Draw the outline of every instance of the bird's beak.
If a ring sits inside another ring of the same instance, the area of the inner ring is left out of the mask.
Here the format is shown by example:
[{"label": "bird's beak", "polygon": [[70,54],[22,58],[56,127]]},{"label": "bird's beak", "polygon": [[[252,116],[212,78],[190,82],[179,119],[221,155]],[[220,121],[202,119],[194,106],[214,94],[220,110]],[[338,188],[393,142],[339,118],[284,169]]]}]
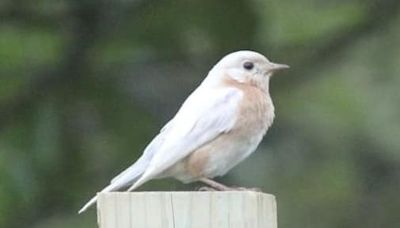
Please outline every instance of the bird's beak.
[{"label": "bird's beak", "polygon": [[281,70],[290,68],[289,65],[284,64],[272,63],[271,64],[269,67],[269,71],[272,72],[280,71]]}]

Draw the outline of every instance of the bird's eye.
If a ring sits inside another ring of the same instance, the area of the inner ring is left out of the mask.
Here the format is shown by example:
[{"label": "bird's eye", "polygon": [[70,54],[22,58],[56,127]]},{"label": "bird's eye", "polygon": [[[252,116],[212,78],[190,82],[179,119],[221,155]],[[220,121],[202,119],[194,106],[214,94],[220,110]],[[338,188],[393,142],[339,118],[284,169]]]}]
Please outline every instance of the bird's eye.
[{"label": "bird's eye", "polygon": [[254,68],[254,64],[251,62],[244,62],[243,66],[246,70],[250,70]]}]

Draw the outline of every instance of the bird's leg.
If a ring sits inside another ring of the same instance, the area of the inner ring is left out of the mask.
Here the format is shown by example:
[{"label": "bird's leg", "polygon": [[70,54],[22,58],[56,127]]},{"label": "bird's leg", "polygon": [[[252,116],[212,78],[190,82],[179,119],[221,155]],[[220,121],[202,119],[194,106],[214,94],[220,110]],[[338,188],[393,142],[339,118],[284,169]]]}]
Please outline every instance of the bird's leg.
[{"label": "bird's leg", "polygon": [[[198,181],[200,181],[210,186],[211,190],[226,191],[248,191],[261,192],[261,189],[257,188],[253,188],[237,187],[229,187],[215,181],[211,179],[207,178],[202,178]],[[208,191],[210,188],[204,187],[200,188],[201,191]]]},{"label": "bird's leg", "polygon": [[199,181],[204,183],[210,186],[210,187],[219,191],[232,191],[233,189],[229,187],[215,181],[211,179],[207,178],[202,178],[200,179],[199,180]]}]

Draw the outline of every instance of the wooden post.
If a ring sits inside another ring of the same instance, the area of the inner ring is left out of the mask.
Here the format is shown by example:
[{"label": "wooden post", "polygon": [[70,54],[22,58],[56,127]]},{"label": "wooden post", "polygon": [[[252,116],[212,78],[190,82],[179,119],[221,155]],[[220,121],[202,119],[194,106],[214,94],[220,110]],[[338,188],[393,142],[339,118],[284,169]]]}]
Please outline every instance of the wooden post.
[{"label": "wooden post", "polygon": [[277,218],[275,196],[263,193],[246,191],[233,191],[231,192],[139,192],[123,193],[119,192],[99,194],[98,203],[98,222],[100,228],[229,228],[277,228]]}]

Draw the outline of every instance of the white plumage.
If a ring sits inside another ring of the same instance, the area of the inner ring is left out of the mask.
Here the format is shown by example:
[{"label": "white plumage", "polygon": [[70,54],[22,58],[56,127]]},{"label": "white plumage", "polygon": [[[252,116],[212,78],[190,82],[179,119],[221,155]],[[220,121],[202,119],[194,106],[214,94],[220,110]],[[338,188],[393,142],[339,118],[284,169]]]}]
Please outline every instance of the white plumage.
[{"label": "white plumage", "polygon": [[[100,192],[106,192],[118,190],[125,187],[129,187],[128,191],[134,190],[149,180],[164,177],[174,177],[185,182],[194,181],[203,178],[211,178],[218,175],[222,175],[254,151],[268,128],[272,123],[274,114],[272,102],[269,96],[268,87],[269,78],[275,70],[287,68],[287,65],[270,63],[264,56],[252,51],[240,51],[228,55],[215,65],[203,82],[185,101],[173,119],[168,122],[146,148],[141,156],[135,163],[113,179],[109,185]],[[78,212],[81,213],[96,202],[96,195]],[[243,68],[244,62],[254,64],[254,69]]]}]

